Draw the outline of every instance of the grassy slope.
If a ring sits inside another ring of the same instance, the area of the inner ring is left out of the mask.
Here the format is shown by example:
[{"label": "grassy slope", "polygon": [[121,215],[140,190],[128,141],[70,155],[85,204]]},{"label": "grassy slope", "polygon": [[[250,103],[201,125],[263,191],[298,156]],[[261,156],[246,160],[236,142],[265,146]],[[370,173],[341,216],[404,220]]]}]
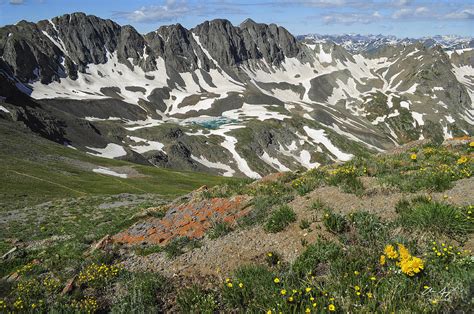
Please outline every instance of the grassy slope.
[{"label": "grassy slope", "polygon": [[[188,192],[202,185],[213,185],[230,180],[225,178],[200,173],[182,172],[148,166],[138,165],[123,161],[106,159],[92,156],[45,140],[23,130],[13,128],[9,125],[0,123],[0,179],[2,183],[0,191],[0,205],[14,204],[18,202],[32,204],[57,198],[125,193],[141,194],[146,193],[159,193],[163,198],[170,199]],[[124,179],[94,173],[80,165],[85,163],[107,167],[131,167],[144,176]]]},{"label": "grassy slope", "polygon": [[[15,246],[28,246],[27,252],[14,259],[0,262],[0,278],[19,265],[36,258],[55,265],[52,269],[76,268],[83,260],[82,253],[89,248],[90,244],[108,234],[113,234],[129,226],[136,220],[133,216],[145,208],[159,205],[166,201],[189,192],[203,185],[211,186],[237,180],[200,173],[183,172],[135,164],[124,161],[106,159],[93,156],[54,143],[37,136],[8,122],[0,120],[0,256]],[[125,179],[98,174],[90,171],[100,166],[107,167],[121,167],[134,170],[141,175]],[[103,204],[113,204],[109,208]],[[124,205],[115,206],[116,202]]]}]

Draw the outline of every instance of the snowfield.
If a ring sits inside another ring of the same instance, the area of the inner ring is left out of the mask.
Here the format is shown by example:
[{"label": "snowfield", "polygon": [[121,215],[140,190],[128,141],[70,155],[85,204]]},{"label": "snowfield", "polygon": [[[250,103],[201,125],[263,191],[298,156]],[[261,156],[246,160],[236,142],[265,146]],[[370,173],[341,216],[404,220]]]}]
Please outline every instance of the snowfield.
[{"label": "snowfield", "polygon": [[103,167],[99,167],[92,170],[92,171],[96,173],[101,174],[118,177],[121,178],[128,178],[128,175],[126,174],[121,174],[114,171],[108,168]]},{"label": "snowfield", "polygon": [[111,159],[124,156],[127,154],[124,148],[118,144],[110,143],[105,148],[101,148],[85,147],[88,149],[96,152],[97,153],[92,153],[88,152],[88,154]]}]

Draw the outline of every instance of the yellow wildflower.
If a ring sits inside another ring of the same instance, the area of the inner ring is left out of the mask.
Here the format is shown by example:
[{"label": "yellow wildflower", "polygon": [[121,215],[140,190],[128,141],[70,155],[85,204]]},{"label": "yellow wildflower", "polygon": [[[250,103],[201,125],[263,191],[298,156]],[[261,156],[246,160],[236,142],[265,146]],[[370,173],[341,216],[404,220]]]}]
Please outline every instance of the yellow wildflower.
[{"label": "yellow wildflower", "polygon": [[280,292],[281,295],[286,295],[287,291],[284,289],[283,288]]},{"label": "yellow wildflower", "polygon": [[329,304],[328,306],[328,310],[332,312],[336,310],[336,308],[334,304]]},{"label": "yellow wildflower", "polygon": [[402,244],[398,243],[397,245],[398,245],[399,256],[400,260],[402,260],[410,258],[410,254],[407,248]]},{"label": "yellow wildflower", "polygon": [[230,281],[228,284],[227,282],[227,287],[232,288],[233,286],[233,285]]},{"label": "yellow wildflower", "polygon": [[242,288],[244,287],[244,284],[243,283],[239,283],[239,287]]},{"label": "yellow wildflower", "polygon": [[473,141],[469,143],[470,148],[471,147],[474,147],[474,141]]},{"label": "yellow wildflower", "polygon": [[305,289],[306,293],[308,293],[313,289],[310,287],[308,287]]},{"label": "yellow wildflower", "polygon": [[310,308],[306,308],[305,313],[311,313],[311,309]]},{"label": "yellow wildflower", "polygon": [[381,255],[379,261],[380,265],[384,266],[386,262],[386,260],[385,255]]},{"label": "yellow wildflower", "polygon": [[400,265],[401,271],[409,276],[413,276],[418,273],[422,271],[424,268],[424,264],[423,260],[417,257],[412,256],[402,261],[401,260]]},{"label": "yellow wildflower", "polygon": [[366,294],[369,299],[373,298],[373,294],[369,292],[367,293]]},{"label": "yellow wildflower", "polygon": [[416,161],[417,159],[417,155],[414,153],[410,155],[410,159],[413,161]]},{"label": "yellow wildflower", "polygon": [[457,164],[460,165],[465,163],[468,162],[468,157],[466,156],[462,156],[457,160]]},{"label": "yellow wildflower", "polygon": [[280,283],[280,279],[278,277],[274,279],[274,283]]},{"label": "yellow wildflower", "polygon": [[398,256],[398,254],[395,249],[393,245],[387,245],[384,250],[385,255],[390,259],[396,259]]}]

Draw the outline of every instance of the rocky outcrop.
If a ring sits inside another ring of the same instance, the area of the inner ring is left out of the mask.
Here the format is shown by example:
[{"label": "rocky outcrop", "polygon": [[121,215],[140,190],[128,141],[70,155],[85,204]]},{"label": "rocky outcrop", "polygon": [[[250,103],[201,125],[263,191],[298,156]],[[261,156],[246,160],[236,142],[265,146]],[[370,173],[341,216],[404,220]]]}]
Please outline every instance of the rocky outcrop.
[{"label": "rocky outcrop", "polygon": [[197,239],[201,238],[205,235],[206,231],[212,227],[213,223],[220,222],[233,223],[239,218],[247,214],[248,210],[247,208],[249,197],[245,196],[236,196],[230,199],[222,198],[214,198],[206,200],[192,200],[180,205],[171,205],[164,218],[160,219],[152,217],[137,223],[128,229],[112,237],[114,242],[130,245],[144,244],[155,245],[165,245],[175,238],[180,237],[185,237]]}]

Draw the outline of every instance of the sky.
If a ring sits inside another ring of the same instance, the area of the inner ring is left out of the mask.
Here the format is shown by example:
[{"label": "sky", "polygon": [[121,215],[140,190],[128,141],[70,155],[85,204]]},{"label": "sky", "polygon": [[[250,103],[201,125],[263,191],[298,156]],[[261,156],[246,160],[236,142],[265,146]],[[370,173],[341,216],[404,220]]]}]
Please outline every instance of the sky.
[{"label": "sky", "polygon": [[278,24],[286,28],[294,35],[300,35],[312,33],[325,34],[380,34],[414,38],[436,35],[474,36],[474,0],[440,0],[436,1],[416,0],[256,0],[210,0],[204,1],[190,0],[0,0],[0,25],[13,24],[21,20],[36,21],[78,11],[113,20],[122,25],[130,24],[142,33],[153,31],[162,25],[179,23],[188,28],[192,28],[206,20],[221,18],[229,19],[234,25],[238,25],[248,17],[257,22]]}]

